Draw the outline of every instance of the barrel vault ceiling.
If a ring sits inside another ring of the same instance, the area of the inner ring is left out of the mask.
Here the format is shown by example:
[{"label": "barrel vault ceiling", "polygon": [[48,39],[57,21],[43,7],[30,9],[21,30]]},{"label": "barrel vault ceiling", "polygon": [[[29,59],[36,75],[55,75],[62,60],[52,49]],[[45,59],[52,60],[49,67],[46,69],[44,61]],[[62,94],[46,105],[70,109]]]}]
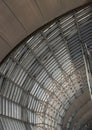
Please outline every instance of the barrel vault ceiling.
[{"label": "barrel vault ceiling", "polygon": [[68,11],[84,4],[88,2],[87,0],[69,0],[69,2],[66,0],[0,0],[0,61],[15,47],[18,43],[30,34],[40,27],[45,24],[62,14]]},{"label": "barrel vault ceiling", "polygon": [[[40,1],[34,0],[14,0],[16,1],[8,0],[2,0],[0,3],[0,62],[1,60],[0,69],[0,130],[81,130],[86,123],[92,120],[92,102],[90,98],[88,87],[86,74],[83,57],[81,46],[81,42],[82,44],[87,43],[88,48],[92,50],[92,4],[86,4],[90,1],[82,0],[71,0],[68,3],[67,0],[38,0]],[[2,60],[8,53],[8,56],[2,61]],[[52,20],[52,22],[48,23],[48,22]],[[43,25],[47,23],[47,25],[43,26]],[[42,26],[42,28],[37,29]],[[72,11],[69,10],[75,9]],[[65,12],[71,11],[68,13]],[[17,44],[21,42],[21,44]],[[29,34],[34,33],[31,35]],[[22,39],[27,38],[24,40]]]}]

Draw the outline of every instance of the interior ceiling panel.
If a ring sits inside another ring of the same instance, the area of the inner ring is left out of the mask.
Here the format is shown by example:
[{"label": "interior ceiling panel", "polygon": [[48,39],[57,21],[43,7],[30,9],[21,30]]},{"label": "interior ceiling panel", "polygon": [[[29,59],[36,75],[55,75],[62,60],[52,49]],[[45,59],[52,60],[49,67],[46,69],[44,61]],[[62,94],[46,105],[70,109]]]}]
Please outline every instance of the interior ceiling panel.
[{"label": "interior ceiling panel", "polygon": [[6,56],[6,54],[8,54],[11,50],[11,48],[9,44],[8,44],[6,40],[1,37],[0,38],[0,59],[3,59],[1,58]]},{"label": "interior ceiling panel", "polygon": [[[88,109],[88,105],[90,108],[92,103],[90,100],[89,92],[87,91],[85,91],[85,93],[76,98],[72,105],[70,106],[66,113],[65,117],[63,121],[63,127],[65,128],[67,123],[69,119],[70,116],[71,118],[71,112],[73,115],[74,109],[75,111],[75,115],[74,113],[73,117],[70,128],[72,129],[72,127],[73,127],[75,122],[79,120],[85,112],[83,111],[88,111],[89,107]],[[85,109],[87,110],[84,110]]]},{"label": "interior ceiling panel", "polygon": [[[53,21],[48,25],[37,31],[32,35],[27,38],[8,55],[3,61],[0,65],[0,128],[3,130],[11,130],[9,129],[16,130],[77,130],[84,125],[83,120],[85,123],[90,119],[88,118],[92,119],[92,114],[89,112],[92,101],[90,97],[87,80],[86,73],[83,56],[81,45],[85,43],[91,51],[92,49],[92,4],[83,6],[83,7],[73,11],[58,18]],[[7,42],[5,38],[1,37],[0,39],[6,48],[9,46],[6,53],[8,53],[8,49],[10,50],[14,42],[12,44]],[[22,17],[17,19],[19,22],[19,26],[25,31],[22,33],[26,34],[27,26],[24,27],[25,19],[23,24],[21,23]],[[11,2],[7,5],[5,1],[1,6],[7,6],[8,10],[3,10],[8,13],[9,9],[10,11],[9,5],[13,3]],[[78,115],[78,113],[82,108],[82,113],[86,107],[86,113]],[[16,15],[11,13],[10,13],[10,18]],[[80,119],[76,120],[75,117],[79,117],[82,116]],[[35,4],[39,7],[40,2]],[[43,9],[39,10],[44,13]],[[15,10],[16,14],[17,12],[16,8]],[[2,53],[4,57],[6,55]]]},{"label": "interior ceiling panel", "polygon": [[[71,124],[71,129],[73,125],[74,127],[74,122],[78,122],[78,125],[81,119],[82,119],[82,120],[83,122],[81,123],[84,123],[85,126],[85,123],[83,119],[82,118],[83,118],[84,115],[87,122],[88,121],[90,120],[88,119],[87,119],[86,115],[84,114],[86,114],[90,111],[92,110],[92,101],[88,100],[90,101],[86,102],[87,103],[79,108],[81,109],[77,110],[79,111],[75,113],[77,114],[75,115]],[[92,117],[90,115],[91,119],[92,119]],[[90,114],[91,114],[91,113],[90,112]]]},{"label": "interior ceiling panel", "polygon": [[2,39],[6,39],[5,40],[11,48],[11,49],[16,45],[13,45],[17,43],[16,42],[20,41],[25,35],[26,34],[24,29],[23,29],[21,25],[13,14],[4,3],[2,0],[0,3],[0,35],[4,38]]},{"label": "interior ceiling panel", "polygon": [[[9,46],[8,48],[7,47],[8,51],[3,51],[4,55],[2,54],[0,58],[0,61],[8,54],[6,53],[11,51],[18,43],[40,27],[45,24],[57,17],[73,9],[89,2],[90,1],[84,0],[70,0],[68,3],[67,0],[31,0],[3,0],[1,1],[0,2],[0,36],[8,43],[7,46]],[[2,43],[2,47],[0,48],[0,52],[2,52],[1,48],[4,48]],[[10,50],[8,49],[9,48],[10,48]]]},{"label": "interior ceiling panel", "polygon": [[[92,109],[90,109],[90,110],[86,112],[84,116],[82,116],[82,119],[81,117],[78,123],[80,124],[78,125],[76,130],[81,130],[84,125],[89,121],[92,120]],[[91,128],[92,128],[92,127],[91,126]]]},{"label": "interior ceiling panel", "polygon": [[30,34],[31,33],[37,28],[43,25],[44,21],[39,9],[36,4],[34,0],[24,0],[20,1],[18,0],[14,1],[10,0],[9,1],[5,1],[6,5],[7,6],[8,6],[17,18],[18,20],[25,30],[27,34],[26,35]]}]

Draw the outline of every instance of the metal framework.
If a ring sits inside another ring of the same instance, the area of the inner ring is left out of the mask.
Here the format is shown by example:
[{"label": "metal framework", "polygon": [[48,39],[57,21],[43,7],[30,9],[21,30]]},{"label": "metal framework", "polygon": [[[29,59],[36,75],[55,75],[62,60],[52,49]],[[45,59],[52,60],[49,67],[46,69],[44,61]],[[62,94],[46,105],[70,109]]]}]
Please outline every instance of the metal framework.
[{"label": "metal framework", "polygon": [[[61,130],[64,128],[63,121],[67,111],[72,103],[76,98],[77,94],[81,95],[85,89],[89,88],[88,87],[85,68],[84,63],[81,46],[81,41],[91,48],[92,48],[92,6],[90,5],[79,10],[75,10],[75,11],[64,16],[56,20],[50,25],[46,29],[46,27],[41,30],[32,36],[24,42],[9,55],[0,66],[0,129],[3,130]],[[72,112],[66,125],[66,129],[69,129],[74,115]]]}]

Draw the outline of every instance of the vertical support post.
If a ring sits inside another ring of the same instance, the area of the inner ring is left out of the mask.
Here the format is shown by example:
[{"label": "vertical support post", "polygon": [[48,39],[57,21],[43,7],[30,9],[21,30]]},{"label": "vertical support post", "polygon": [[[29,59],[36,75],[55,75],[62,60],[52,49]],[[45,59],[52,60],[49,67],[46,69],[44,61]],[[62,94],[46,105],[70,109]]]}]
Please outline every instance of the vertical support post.
[{"label": "vertical support post", "polygon": [[82,48],[82,50],[84,61],[86,72],[88,85],[91,99],[92,99],[92,57],[90,51],[89,52],[88,48],[86,44],[81,44]]}]

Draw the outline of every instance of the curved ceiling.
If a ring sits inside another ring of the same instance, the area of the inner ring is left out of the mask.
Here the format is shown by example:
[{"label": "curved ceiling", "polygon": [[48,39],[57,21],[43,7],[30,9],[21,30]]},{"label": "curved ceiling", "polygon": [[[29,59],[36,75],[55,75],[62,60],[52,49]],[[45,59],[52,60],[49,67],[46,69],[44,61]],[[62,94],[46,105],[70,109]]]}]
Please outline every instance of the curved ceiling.
[{"label": "curved ceiling", "polygon": [[[92,101],[90,101],[88,102],[80,108],[80,111],[79,109],[76,115],[73,120],[71,125],[72,125],[71,127],[71,129],[73,125],[74,126],[74,124],[73,123],[76,122],[77,128],[78,130],[84,126],[89,120],[90,119],[92,119],[92,109],[91,111],[92,107]],[[75,120],[76,120],[76,121],[75,122]]]},{"label": "curved ceiling", "polygon": [[80,6],[89,2],[88,0],[70,0],[68,3],[67,0],[30,0],[1,0],[0,3],[0,62],[19,42],[25,38],[30,34],[43,25],[47,23],[60,15],[65,13],[66,12],[70,11],[70,10]]},{"label": "curved ceiling", "polygon": [[[7,57],[0,65],[0,129],[5,130],[72,130],[76,130],[85,125],[84,122],[86,123],[89,119],[92,120],[92,111],[87,112],[91,107],[90,95],[89,94],[87,81],[86,74],[82,52],[81,43],[86,43],[90,50],[92,47],[92,6],[91,4],[73,11],[60,17],[56,19],[47,26],[44,27],[29,37],[13,50]],[[80,114],[83,113],[83,115]]]}]

